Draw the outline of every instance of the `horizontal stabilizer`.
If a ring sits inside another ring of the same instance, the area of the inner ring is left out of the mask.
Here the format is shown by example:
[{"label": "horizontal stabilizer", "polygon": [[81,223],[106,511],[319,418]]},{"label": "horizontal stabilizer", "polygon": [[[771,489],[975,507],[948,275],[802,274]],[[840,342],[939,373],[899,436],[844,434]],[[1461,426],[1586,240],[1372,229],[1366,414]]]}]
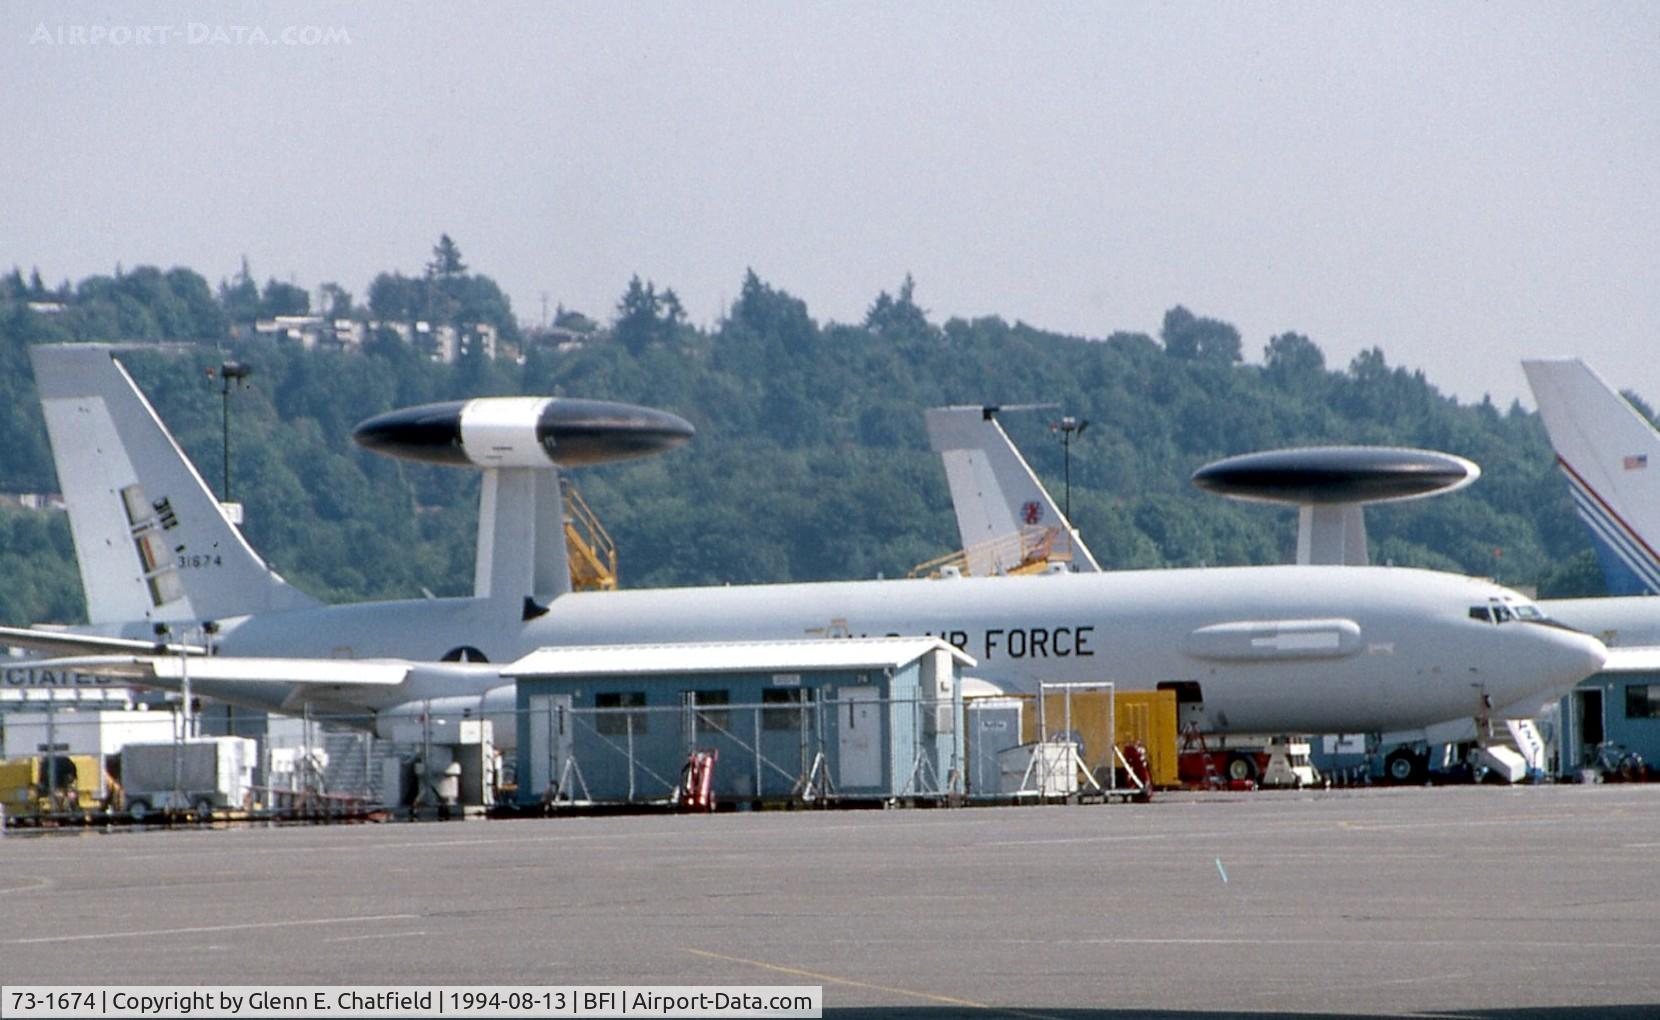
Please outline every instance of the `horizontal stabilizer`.
[{"label": "horizontal stabilizer", "polygon": [[[0,626],[0,645],[20,648],[51,654],[80,654],[87,655],[128,653],[137,654],[154,654],[160,649],[171,655],[187,654],[195,656],[206,655],[207,649],[198,645],[169,643],[164,646],[156,642],[58,631]],[[40,665],[39,660],[28,660],[6,668],[32,668]]]}]

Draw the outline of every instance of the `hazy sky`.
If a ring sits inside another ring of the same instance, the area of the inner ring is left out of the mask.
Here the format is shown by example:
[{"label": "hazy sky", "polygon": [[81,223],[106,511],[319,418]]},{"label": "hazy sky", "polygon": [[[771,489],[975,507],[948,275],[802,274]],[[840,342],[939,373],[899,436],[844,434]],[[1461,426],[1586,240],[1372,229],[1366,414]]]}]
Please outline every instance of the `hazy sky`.
[{"label": "hazy sky", "polygon": [[677,289],[695,321],[713,323],[748,268],[804,299],[819,320],[857,321],[876,294],[914,273],[919,301],[935,320],[992,313],[1079,335],[1156,329],[1174,303],[1238,325],[1251,361],[1275,332],[1307,332],[1337,368],[1372,344],[1464,399],[1528,397],[1518,357],[1579,353],[1617,384],[1659,399],[1660,250],[1660,5],[1648,3],[1329,4],[554,4],[85,5],[10,1],[0,7],[0,266],[39,267],[49,283],[143,263],[192,266],[217,284],[247,256],[258,279],[337,280],[362,299],[375,271],[419,272],[440,232],[454,236],[471,266],[502,283],[522,320],[540,320],[542,297],[606,318],[632,273]]}]

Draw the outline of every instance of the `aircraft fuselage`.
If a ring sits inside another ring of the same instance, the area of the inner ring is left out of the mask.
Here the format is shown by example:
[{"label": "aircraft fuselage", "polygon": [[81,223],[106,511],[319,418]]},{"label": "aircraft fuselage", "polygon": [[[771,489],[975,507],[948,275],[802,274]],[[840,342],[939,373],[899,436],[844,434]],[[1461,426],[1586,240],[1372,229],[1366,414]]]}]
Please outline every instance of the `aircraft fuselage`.
[{"label": "aircraft fuselage", "polygon": [[979,662],[969,673],[1013,691],[1034,691],[1041,681],[1114,681],[1125,691],[1174,682],[1198,683],[1203,696],[1203,726],[1214,732],[1356,732],[1407,729],[1479,712],[1483,694],[1495,708],[1577,682],[1600,664],[1601,648],[1586,636],[1542,624],[1495,624],[1470,618],[1469,608],[1522,597],[1493,584],[1470,578],[1401,568],[1287,566],[1148,571],[978,579],[869,581],[574,593],[560,596],[542,616],[525,622],[521,604],[473,598],[357,604],[261,614],[223,623],[220,654],[437,660],[466,649],[501,664],[542,646],[894,635],[939,635]]}]

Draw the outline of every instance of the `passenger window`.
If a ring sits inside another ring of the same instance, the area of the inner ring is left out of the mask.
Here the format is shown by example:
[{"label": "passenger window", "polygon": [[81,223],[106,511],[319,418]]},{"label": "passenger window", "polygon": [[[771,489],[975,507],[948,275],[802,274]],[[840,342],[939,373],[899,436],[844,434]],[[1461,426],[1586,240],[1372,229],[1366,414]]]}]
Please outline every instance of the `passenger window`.
[{"label": "passenger window", "polygon": [[1507,605],[1501,604],[1496,604],[1492,607],[1494,619],[1496,623],[1504,623],[1513,620],[1514,616],[1511,610]]}]

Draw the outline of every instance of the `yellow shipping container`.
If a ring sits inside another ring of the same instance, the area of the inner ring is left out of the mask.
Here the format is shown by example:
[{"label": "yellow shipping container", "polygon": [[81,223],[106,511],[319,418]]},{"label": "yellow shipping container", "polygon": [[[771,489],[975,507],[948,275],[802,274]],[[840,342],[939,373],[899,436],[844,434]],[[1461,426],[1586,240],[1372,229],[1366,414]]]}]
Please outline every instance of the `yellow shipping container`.
[{"label": "yellow shipping container", "polygon": [[[1176,695],[1173,691],[1128,691],[1115,693],[1116,706],[1109,702],[1106,690],[1081,690],[1069,692],[1053,691],[1044,696],[1045,725],[1051,736],[1066,732],[1070,695],[1070,728],[1080,742],[1080,756],[1093,773],[1113,763],[1112,746],[1140,741],[1147,751],[1150,776],[1155,787],[1179,786]],[[1031,697],[1022,719],[1023,741],[1030,742],[1037,738],[1036,697]],[[1107,735],[1110,723],[1116,722],[1115,739],[1109,740]]]}]

